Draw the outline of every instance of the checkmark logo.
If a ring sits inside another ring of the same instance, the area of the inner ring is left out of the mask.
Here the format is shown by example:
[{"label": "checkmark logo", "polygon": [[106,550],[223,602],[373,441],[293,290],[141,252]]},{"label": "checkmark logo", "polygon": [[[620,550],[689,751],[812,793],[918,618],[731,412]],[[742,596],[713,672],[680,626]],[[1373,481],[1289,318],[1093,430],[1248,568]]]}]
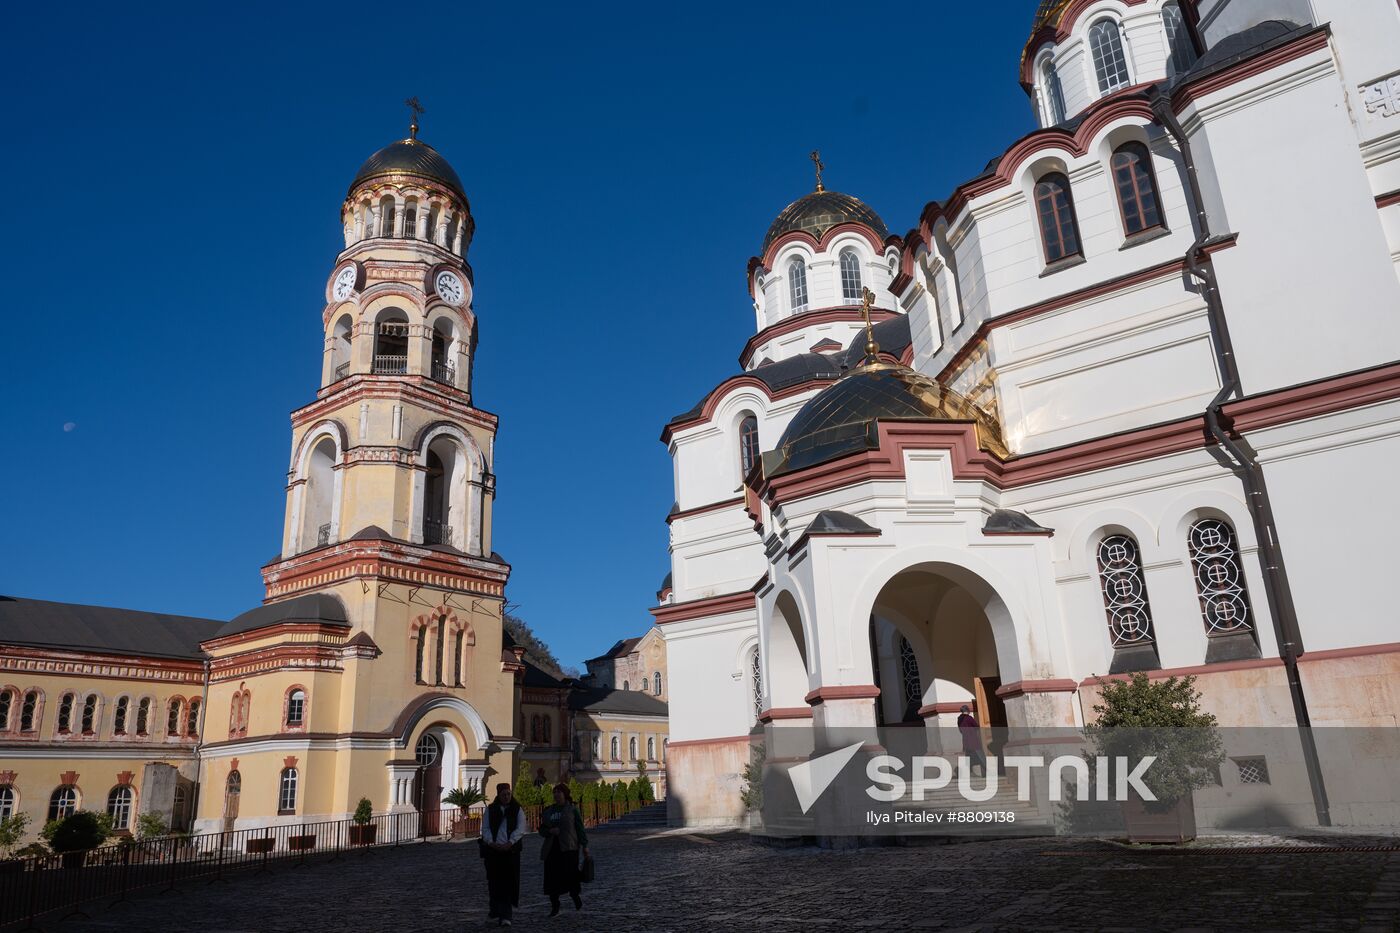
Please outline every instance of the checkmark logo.
[{"label": "checkmark logo", "polygon": [[803,814],[807,813],[862,746],[863,742],[856,742],[846,747],[826,754],[790,768],[788,772]]}]

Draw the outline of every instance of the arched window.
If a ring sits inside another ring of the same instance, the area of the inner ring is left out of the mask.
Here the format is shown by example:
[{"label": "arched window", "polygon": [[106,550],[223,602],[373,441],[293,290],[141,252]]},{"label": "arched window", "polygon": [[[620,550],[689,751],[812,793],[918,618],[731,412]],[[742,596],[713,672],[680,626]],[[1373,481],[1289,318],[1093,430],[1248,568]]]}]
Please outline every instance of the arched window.
[{"label": "arched window", "polygon": [[763,711],[763,683],[759,650],[756,645],[750,652],[749,671],[751,698],[755,720],[757,720]]},{"label": "arched window", "polygon": [[278,814],[291,814],[295,812],[297,792],[298,772],[294,767],[283,768],[280,774],[278,801]]},{"label": "arched window", "polygon": [[921,704],[923,692],[917,658],[912,645],[905,637],[900,636],[899,652],[904,700],[906,704]]},{"label": "arched window", "polygon": [[200,699],[191,699],[189,703],[186,719],[186,736],[198,738],[199,733],[199,727],[201,703]]},{"label": "arched window", "polygon": [[1150,154],[1146,146],[1139,142],[1129,142],[1115,150],[1112,159],[1113,175],[1125,231],[1130,236],[1144,231],[1163,226],[1155,179],[1152,171]]},{"label": "arched window", "polygon": [[1097,82],[1101,95],[1126,86],[1130,81],[1121,33],[1117,23],[1110,19],[1104,19],[1095,23],[1089,30],[1089,40]]},{"label": "arched window", "polygon": [[333,330],[332,343],[332,382],[348,377],[352,357],[353,343],[353,321],[349,314],[340,316]]},{"label": "arched window", "polygon": [[302,532],[298,553],[331,544],[335,520],[335,467],[338,458],[335,440],[326,435],[317,441],[306,461],[304,471],[305,484],[302,491]]},{"label": "arched window", "polygon": [[425,733],[419,740],[415,748],[415,759],[418,766],[426,768],[436,764],[441,754],[441,747],[437,738],[431,734]]},{"label": "arched window", "polygon": [[149,733],[149,720],[151,705],[151,699],[147,697],[141,699],[138,705],[136,731],[138,735],[144,736]]},{"label": "arched window", "polygon": [[440,319],[435,323],[432,335],[431,356],[431,379],[451,385],[455,383],[455,370],[450,354],[454,338],[451,323],[445,319]]},{"label": "arched window", "polygon": [[0,821],[8,819],[14,815],[16,807],[16,794],[11,784],[0,785]]},{"label": "arched window", "polygon": [[653,694],[659,697],[662,691],[662,681],[660,672],[656,671],[653,675]]},{"label": "arched window", "polygon": [[1204,519],[1192,524],[1188,534],[1188,545],[1204,622],[1207,634],[1213,636],[1253,631],[1251,610],[1234,531],[1229,523],[1218,519]]},{"label": "arched window", "polygon": [[392,195],[386,195],[381,198],[379,210],[380,223],[379,228],[379,237],[390,237],[394,236],[395,214],[395,201]]},{"label": "arched window", "polygon": [[65,818],[75,812],[78,806],[78,795],[77,790],[74,786],[65,784],[56,788],[51,797],[48,813],[48,822]]},{"label": "arched window", "polygon": [[10,731],[12,711],[15,697],[13,691],[8,690],[0,691],[0,732]]},{"label": "arched window", "polygon": [[461,687],[463,686],[462,674],[464,658],[465,629],[458,629],[455,634],[454,649],[454,686]]},{"label": "arched window", "polygon": [[129,697],[123,696],[118,699],[116,705],[114,715],[114,734],[119,735],[126,735],[127,729],[130,701]]},{"label": "arched window", "polygon": [[622,688],[625,692],[630,689],[630,681],[624,679]]},{"label": "arched window", "polygon": [[610,744],[610,756],[612,760],[620,760],[620,741],[618,736],[615,735],[611,737]]},{"label": "arched window", "polygon": [[468,540],[473,503],[469,501],[471,486],[472,463],[462,445],[450,436],[440,435],[432,439],[427,446],[425,458],[426,472],[421,510],[423,543],[447,545],[465,551],[477,543]]},{"label": "arched window", "polygon": [[598,760],[601,756],[601,736],[595,732],[591,739],[590,749],[592,760]]},{"label": "arched window", "polygon": [[289,728],[301,728],[304,724],[306,695],[304,690],[300,688],[294,688],[289,692],[287,699],[285,724]]},{"label": "arched window", "polygon": [[843,299],[848,304],[860,304],[862,300],[862,285],[859,258],[855,250],[849,248],[841,251],[839,264]]},{"label": "arched window", "polygon": [[1043,176],[1035,186],[1035,201],[1041,229],[1047,265],[1082,254],[1068,178],[1063,173],[1055,172]]},{"label": "arched window", "polygon": [[22,733],[34,732],[37,727],[36,716],[39,695],[36,690],[28,690],[25,695],[21,708],[20,721],[20,729]]},{"label": "arched window", "polygon": [[62,734],[71,732],[72,718],[75,696],[71,693],[66,693],[61,697],[57,723],[57,731]]},{"label": "arched window", "polygon": [[415,683],[424,684],[423,672],[426,646],[430,627],[424,623],[417,631],[417,643],[415,647]]},{"label": "arched window", "polygon": [[1040,75],[1043,121],[1046,126],[1053,126],[1064,122],[1066,118],[1066,110],[1061,83],[1052,59],[1047,57],[1041,64]]},{"label": "arched window", "polygon": [[746,477],[759,457],[759,444],[758,423],[755,415],[750,414],[745,416],[740,423],[739,429],[741,474]]},{"label": "arched window", "polygon": [[1144,574],[1136,541],[1130,535],[1114,534],[1103,538],[1098,549],[1098,568],[1112,646],[1117,648],[1150,643],[1154,640],[1152,621]]},{"label": "arched window", "polygon": [[633,736],[629,738],[628,748],[629,754],[629,760],[634,761],[638,760],[638,744],[637,737]]},{"label": "arched window", "polygon": [[807,307],[808,297],[805,263],[799,259],[794,259],[789,263],[788,270],[790,293],[790,306],[793,313],[804,311]]},{"label": "arched window", "polygon": [[661,757],[664,762],[667,752],[669,742],[669,738],[663,738],[662,742],[661,751]]},{"label": "arched window", "polygon": [[403,237],[411,239],[417,237],[417,225],[418,203],[417,199],[411,199],[406,202],[404,217],[404,226]]},{"label": "arched window", "polygon": [[409,326],[406,313],[397,308],[389,308],[377,319],[372,371],[377,374],[403,375],[407,373]]},{"label": "arched window", "polygon": [[126,785],[118,785],[110,791],[107,803],[107,813],[111,819],[114,830],[126,830],[130,829],[134,795],[132,788]]},{"label": "arched window", "polygon": [[167,721],[167,735],[175,736],[179,734],[181,728],[184,708],[182,700],[177,697],[169,701]]},{"label": "arched window", "polygon": [[240,717],[242,702],[241,692],[235,692],[231,698],[228,729],[231,737],[237,736],[240,731]]},{"label": "arched window", "polygon": [[649,686],[649,680],[644,676],[641,681],[639,688],[640,692],[644,694],[648,692]]},{"label": "arched window", "polygon": [[547,745],[552,745],[552,722],[549,716],[543,716],[541,722],[541,736],[542,744]]},{"label": "arched window", "polygon": [[647,739],[647,759],[652,761],[656,760],[655,738],[650,735]]},{"label": "arched window", "polygon": [[97,720],[98,698],[96,694],[89,694],[84,701],[81,718],[81,730],[84,735],[92,735],[96,733]]},{"label": "arched window", "polygon": [[541,721],[539,715],[532,715],[530,722],[530,741],[537,744],[541,741]]},{"label": "arched window", "polygon": [[1162,17],[1170,56],[1168,64],[1170,76],[1179,75],[1190,69],[1197,59],[1196,50],[1179,4],[1173,0],[1162,7]]},{"label": "arched window", "polygon": [[443,685],[443,681],[446,634],[446,616],[440,616],[437,621],[436,642],[435,685]]}]

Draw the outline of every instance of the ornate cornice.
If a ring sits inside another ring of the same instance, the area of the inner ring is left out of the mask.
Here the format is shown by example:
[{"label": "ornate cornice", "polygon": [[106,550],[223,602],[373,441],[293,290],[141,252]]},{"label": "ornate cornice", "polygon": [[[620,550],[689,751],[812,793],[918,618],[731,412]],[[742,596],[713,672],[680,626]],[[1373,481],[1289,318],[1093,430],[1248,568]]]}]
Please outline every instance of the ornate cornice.
[{"label": "ornate cornice", "polygon": [[203,662],[196,659],[166,659],[71,651],[24,646],[0,645],[0,671],[68,675],[90,679],[134,680],[182,684],[200,684],[203,676]]},{"label": "ornate cornice", "polygon": [[286,560],[276,560],[264,566],[262,573],[266,590],[266,601],[272,601],[308,590],[321,589],[346,580],[364,578],[451,590],[484,597],[503,599],[510,568],[508,564],[485,558],[436,550],[404,542],[384,540],[351,540],[311,551]]}]

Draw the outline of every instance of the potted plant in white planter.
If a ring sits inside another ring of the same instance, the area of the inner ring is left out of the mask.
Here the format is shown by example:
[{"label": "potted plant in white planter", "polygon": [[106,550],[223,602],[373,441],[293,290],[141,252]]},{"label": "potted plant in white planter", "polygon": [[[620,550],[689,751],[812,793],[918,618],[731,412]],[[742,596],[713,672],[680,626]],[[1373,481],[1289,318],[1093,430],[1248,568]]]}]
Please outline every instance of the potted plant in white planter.
[{"label": "potted plant in white planter", "polygon": [[1130,842],[1183,842],[1196,838],[1193,792],[1212,783],[1225,756],[1214,715],[1202,710],[1194,676],[1153,681],[1143,673],[1134,673],[1129,680],[1100,680],[1101,702],[1092,706],[1098,720],[1085,729],[1097,755],[1116,761],[1123,758],[1130,769],[1147,756],[1155,758],[1140,778],[1156,800],[1143,800],[1134,792],[1120,802]]}]

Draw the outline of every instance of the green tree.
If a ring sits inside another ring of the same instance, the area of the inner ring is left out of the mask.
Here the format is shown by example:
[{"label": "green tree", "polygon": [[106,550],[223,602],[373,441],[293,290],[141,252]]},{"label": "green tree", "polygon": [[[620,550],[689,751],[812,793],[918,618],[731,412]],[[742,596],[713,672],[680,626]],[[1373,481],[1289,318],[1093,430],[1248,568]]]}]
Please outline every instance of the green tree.
[{"label": "green tree", "polygon": [[518,768],[513,789],[513,794],[516,800],[523,806],[531,806],[543,803],[542,795],[534,785],[532,779],[532,771],[530,763],[522,759]]},{"label": "green tree", "polygon": [[745,783],[740,792],[741,800],[745,807],[750,810],[762,809],[763,803],[763,793],[762,780],[766,751],[762,745],[753,745],[751,749],[750,762],[744,766],[741,777]]},{"label": "green tree", "polygon": [[1201,694],[1194,688],[1195,677],[1151,681],[1145,673],[1135,673],[1126,681],[1099,681],[1102,701],[1092,706],[1098,720],[1084,728],[1096,755],[1111,760],[1125,759],[1130,769],[1148,755],[1155,759],[1142,776],[1142,781],[1158,800],[1145,803],[1150,810],[1165,811],[1197,789],[1213,783],[1225,756],[1215,716],[1200,709]]},{"label": "green tree", "polygon": [[16,812],[0,821],[0,857],[8,858],[23,837],[29,821],[29,815],[22,812]]},{"label": "green tree", "polygon": [[76,812],[57,822],[49,839],[49,846],[56,853],[78,852],[96,848],[106,841],[111,832],[110,819],[104,820],[105,815],[83,810]]},{"label": "green tree", "polygon": [[557,658],[547,644],[534,633],[528,623],[508,609],[503,616],[503,626],[515,644],[525,649],[525,657],[538,667],[557,678],[563,678],[567,676]]},{"label": "green tree", "polygon": [[353,823],[362,826],[367,824],[373,819],[373,813],[372,802],[366,797],[361,797],[352,816]]},{"label": "green tree", "polygon": [[655,797],[653,786],[646,772],[646,766],[644,762],[638,761],[638,777],[633,781],[636,791],[638,800],[642,803],[650,803],[654,801]]},{"label": "green tree", "polygon": [[480,788],[474,786],[465,788],[454,788],[443,797],[444,802],[465,811],[474,806],[485,802],[486,798],[485,794]]},{"label": "green tree", "polygon": [[138,815],[136,823],[136,837],[141,840],[163,837],[168,834],[169,828],[166,820],[160,813],[152,811]]}]

